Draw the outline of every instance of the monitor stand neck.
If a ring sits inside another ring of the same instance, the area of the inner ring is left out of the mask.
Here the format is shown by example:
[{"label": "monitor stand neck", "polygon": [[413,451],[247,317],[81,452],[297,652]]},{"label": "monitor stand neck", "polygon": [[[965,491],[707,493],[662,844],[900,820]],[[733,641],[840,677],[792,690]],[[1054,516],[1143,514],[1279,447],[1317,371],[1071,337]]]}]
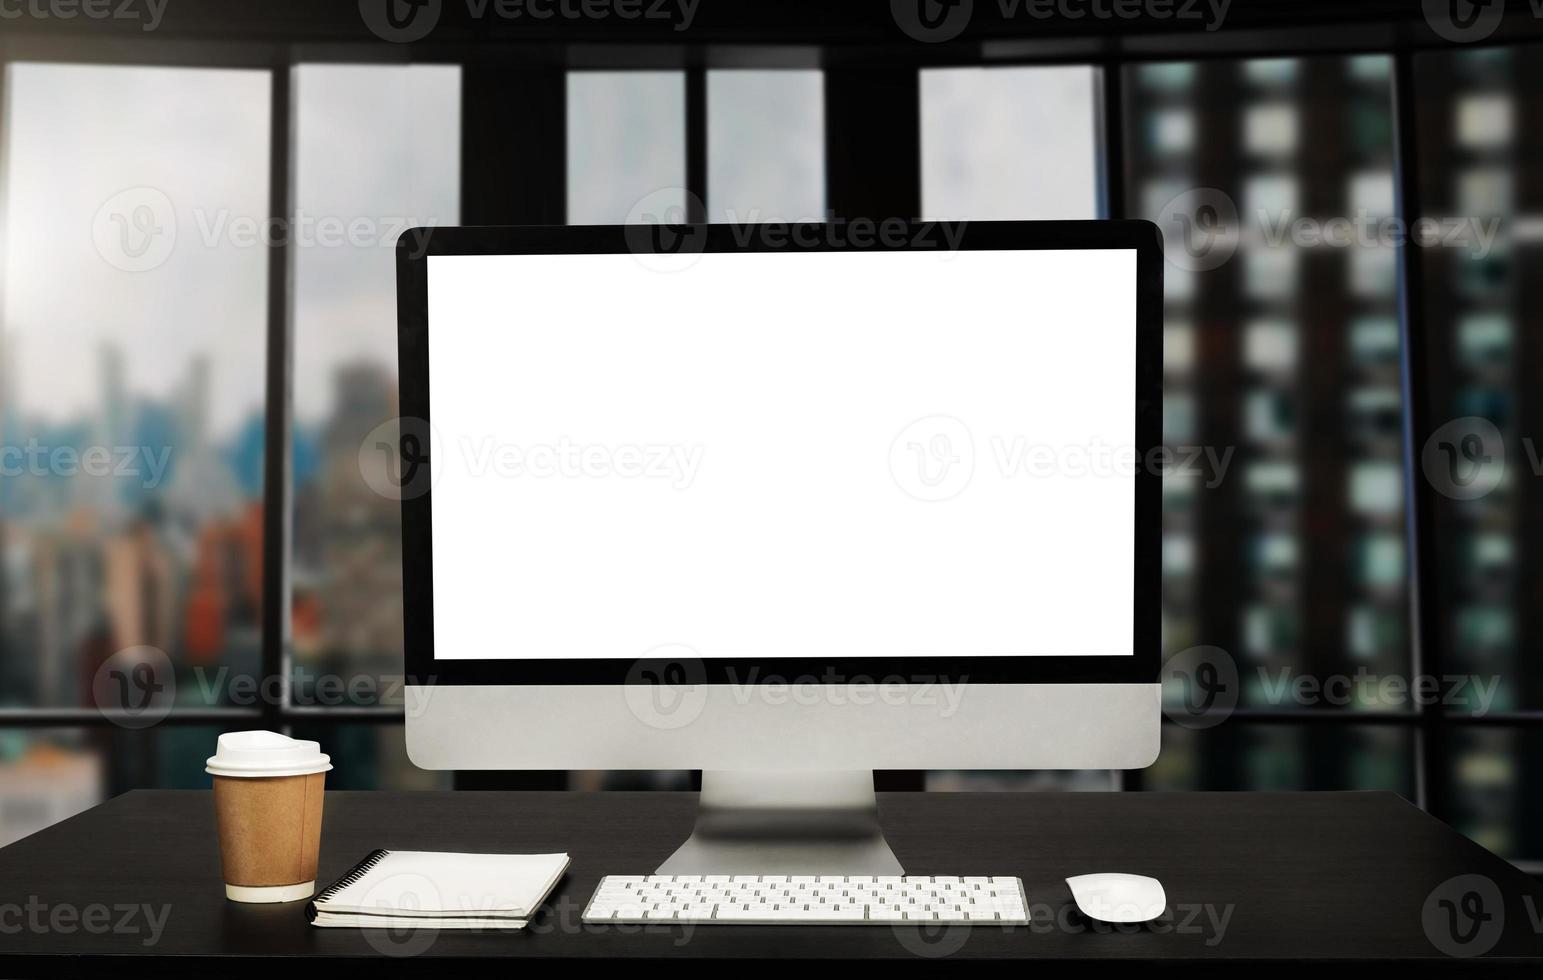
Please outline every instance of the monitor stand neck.
[{"label": "monitor stand neck", "polygon": [[696,824],[690,837],[658,869],[658,874],[829,874],[900,875],[903,871],[879,828],[872,771],[767,772],[704,771]]}]

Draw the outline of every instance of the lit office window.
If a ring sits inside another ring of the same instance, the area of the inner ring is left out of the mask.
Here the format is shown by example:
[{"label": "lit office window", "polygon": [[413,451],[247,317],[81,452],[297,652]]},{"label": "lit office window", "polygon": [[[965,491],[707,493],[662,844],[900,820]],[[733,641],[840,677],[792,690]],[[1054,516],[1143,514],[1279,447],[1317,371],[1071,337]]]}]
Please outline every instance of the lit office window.
[{"label": "lit office window", "polygon": [[1097,217],[1097,173],[1094,69],[1082,66],[930,69],[921,71],[922,211],[929,219],[1071,219]]},{"label": "lit office window", "polygon": [[[1447,439],[1453,442],[1480,419],[1496,427],[1505,448],[1505,477],[1483,493],[1438,492],[1431,497],[1437,510],[1434,567],[1438,569],[1437,612],[1446,625],[1441,653],[1444,669],[1498,679],[1494,710],[1543,709],[1543,673],[1535,655],[1543,628],[1534,597],[1543,573],[1524,548],[1518,561],[1488,543],[1499,539],[1523,541],[1543,510],[1535,475],[1537,346],[1529,327],[1543,310],[1536,231],[1543,223],[1543,199],[1528,167],[1543,147],[1535,130],[1516,124],[1539,88],[1538,48],[1473,50],[1418,57],[1423,153],[1434,162],[1422,168],[1421,195],[1425,213],[1451,232],[1453,244],[1422,249],[1425,273],[1425,322],[1429,335],[1427,391],[1434,426],[1449,422],[1461,430]],[[1496,828],[1480,835],[1520,841],[1515,830]],[[1511,742],[1475,742],[1474,752]],[[1473,712],[1476,706],[1459,703],[1452,711]],[[1543,849],[1516,856],[1540,857]],[[1495,767],[1514,764],[1497,758]]]},{"label": "lit office window", "polygon": [[1296,151],[1298,140],[1298,115],[1296,107],[1288,102],[1265,102],[1249,108],[1244,116],[1245,146],[1250,153],[1263,157],[1288,156]]},{"label": "lit office window", "polygon": [[1449,777],[1455,786],[1457,802],[1453,814],[1453,826],[1477,842],[1498,854],[1522,858],[1543,854],[1543,798],[1536,789],[1543,781],[1543,738],[1537,730],[1481,729],[1464,729],[1453,733]]},{"label": "lit office window", "polygon": [[[1237,210],[1237,227],[1225,228],[1217,215],[1194,213],[1190,225],[1163,227],[1170,257],[1165,269],[1167,320],[1187,325],[1182,372],[1168,371],[1164,404],[1185,406],[1183,427],[1165,425],[1166,441],[1185,440],[1233,454],[1224,479],[1211,486],[1185,479],[1184,506],[1164,506],[1164,541],[1184,542],[1185,564],[1166,564],[1164,622],[1193,624],[1164,638],[1169,653],[1185,649],[1174,642],[1220,646],[1238,662],[1242,705],[1257,709],[1328,707],[1387,711],[1375,695],[1339,705],[1305,704],[1279,694],[1282,672],[1325,677],[1365,670],[1398,677],[1408,672],[1407,561],[1404,552],[1395,252],[1374,239],[1333,246],[1292,234],[1299,218],[1323,227],[1334,218],[1392,213],[1392,135],[1388,59],[1321,58],[1133,66],[1126,75],[1129,193],[1133,216],[1164,220],[1187,193],[1209,187]],[[1312,736],[1283,730],[1224,751],[1179,739],[1171,751],[1201,756],[1167,764],[1193,770],[1192,785],[1290,786],[1309,782],[1321,768]],[[1356,739],[1342,784],[1411,786],[1411,779],[1355,774],[1376,766],[1373,730]],[[1185,139],[1155,137],[1179,117],[1196,121]],[[1302,759],[1297,773],[1271,771],[1271,753]],[[1393,752],[1397,766],[1412,766],[1408,752]],[[1206,247],[1226,249],[1214,263]]]},{"label": "lit office window", "polygon": [[1146,135],[1149,148],[1156,154],[1181,154],[1193,150],[1195,121],[1193,112],[1183,109],[1165,109],[1152,114]]},{"label": "lit office window", "polygon": [[[304,705],[377,704],[401,693],[381,679],[401,675],[403,654],[401,603],[380,600],[401,593],[400,502],[376,489],[394,463],[366,444],[370,435],[397,415],[395,242],[405,228],[458,223],[460,70],[456,67],[304,65],[295,68],[294,403],[294,511],[292,596],[293,698]],[[359,745],[350,765],[388,782],[392,768],[405,764],[369,743]],[[383,739],[401,741],[399,726],[374,729]]]},{"label": "lit office window", "polygon": [[0,600],[0,700],[9,705],[86,706],[114,698],[111,676],[94,697],[94,680],[117,669],[106,661],[127,647],[155,648],[124,653],[185,705],[223,699],[202,682],[220,667],[253,675],[258,671],[267,251],[260,238],[268,207],[269,73],[262,71],[144,68],[12,63],[5,76],[4,285],[0,332],[0,431],[9,469],[0,481],[4,590]]},{"label": "lit office window", "polygon": [[632,222],[679,221],[686,220],[685,107],[684,72],[570,72],[567,83],[567,217],[569,224],[611,224]]},{"label": "lit office window", "polygon": [[[1425,286],[1421,302],[1426,343],[1426,376],[1417,379],[1433,426],[1449,425],[1442,440],[1453,446],[1490,424],[1503,440],[1504,479],[1470,483],[1468,490],[1427,477],[1424,485],[1434,508],[1432,552],[1422,557],[1436,572],[1436,589],[1426,598],[1441,625],[1435,653],[1445,674],[1469,676],[1494,688],[1483,698],[1475,687],[1441,707],[1454,715],[1543,709],[1543,672],[1536,654],[1543,631],[1536,595],[1543,571],[1528,545],[1543,509],[1536,472],[1538,348],[1534,326],[1543,308],[1538,242],[1543,222],[1543,197],[1533,176],[1543,136],[1526,122],[1543,88],[1543,70],[1536,45],[1423,54],[1415,56],[1422,211],[1454,235],[1451,244],[1421,249]],[[1543,859],[1543,780],[1537,766],[1541,743],[1533,730],[1455,730],[1447,774],[1456,794],[1451,809],[1454,826],[1488,848],[1513,859]]]},{"label": "lit office window", "polygon": [[1195,343],[1195,330],[1191,323],[1169,319],[1164,328],[1164,344],[1163,348],[1165,376],[1172,378],[1181,378],[1193,370],[1196,356]]},{"label": "lit office window", "polygon": [[825,157],[822,72],[816,71],[775,71],[719,70],[707,72],[708,212],[710,221],[740,223],[776,220],[822,220],[826,209],[824,179]]}]

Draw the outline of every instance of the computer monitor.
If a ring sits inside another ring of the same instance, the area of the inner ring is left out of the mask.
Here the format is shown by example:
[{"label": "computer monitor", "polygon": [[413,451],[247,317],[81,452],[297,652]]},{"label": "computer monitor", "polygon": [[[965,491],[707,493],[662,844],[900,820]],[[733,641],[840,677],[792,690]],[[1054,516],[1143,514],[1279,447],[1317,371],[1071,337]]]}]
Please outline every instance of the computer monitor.
[{"label": "computer monitor", "polygon": [[873,818],[872,769],[1139,768],[1153,762],[1159,742],[1161,260],[1160,234],[1149,222],[932,222],[849,224],[414,229],[398,244],[402,509],[409,757],[429,769],[704,769],[698,830],[661,872],[899,873]]}]

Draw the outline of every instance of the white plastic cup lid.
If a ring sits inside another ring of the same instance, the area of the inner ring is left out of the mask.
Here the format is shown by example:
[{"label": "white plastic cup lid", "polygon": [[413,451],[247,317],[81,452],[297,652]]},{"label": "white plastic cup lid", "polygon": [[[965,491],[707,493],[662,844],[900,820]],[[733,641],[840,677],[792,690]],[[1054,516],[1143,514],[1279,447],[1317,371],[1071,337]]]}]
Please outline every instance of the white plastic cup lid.
[{"label": "white plastic cup lid", "polygon": [[320,752],[319,742],[298,740],[273,732],[257,730],[221,734],[218,739],[216,754],[206,760],[206,772],[217,776],[254,778],[304,775],[332,770],[330,756]]}]

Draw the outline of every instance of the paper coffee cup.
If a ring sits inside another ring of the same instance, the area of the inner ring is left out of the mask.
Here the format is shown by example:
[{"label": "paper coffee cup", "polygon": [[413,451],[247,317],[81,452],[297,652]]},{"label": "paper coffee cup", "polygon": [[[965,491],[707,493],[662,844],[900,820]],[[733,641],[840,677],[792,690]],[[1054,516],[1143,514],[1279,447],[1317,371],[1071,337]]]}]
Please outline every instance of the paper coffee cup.
[{"label": "paper coffee cup", "polygon": [[308,898],[314,893],[322,821],[325,772],[332,769],[329,756],[320,752],[318,742],[297,740],[265,730],[221,734],[215,755],[207,759],[206,772],[212,773],[223,879],[228,900],[253,903],[288,902]]}]

